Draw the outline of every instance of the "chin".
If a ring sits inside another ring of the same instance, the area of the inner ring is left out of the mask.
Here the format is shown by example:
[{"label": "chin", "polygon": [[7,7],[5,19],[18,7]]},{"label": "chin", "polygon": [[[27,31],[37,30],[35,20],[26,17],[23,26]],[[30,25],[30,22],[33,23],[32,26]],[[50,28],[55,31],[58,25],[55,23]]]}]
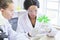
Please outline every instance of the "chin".
[{"label": "chin", "polygon": [[9,20],[13,18],[8,18],[8,20]]},{"label": "chin", "polygon": [[33,20],[35,17],[32,17]]}]

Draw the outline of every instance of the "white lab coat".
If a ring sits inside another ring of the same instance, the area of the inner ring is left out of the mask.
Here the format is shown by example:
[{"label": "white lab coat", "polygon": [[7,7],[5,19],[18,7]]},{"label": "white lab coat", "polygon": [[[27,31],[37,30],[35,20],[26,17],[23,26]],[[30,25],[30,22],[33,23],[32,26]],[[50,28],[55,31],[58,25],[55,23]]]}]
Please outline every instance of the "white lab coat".
[{"label": "white lab coat", "polygon": [[18,33],[18,34],[14,31],[13,30],[10,24],[7,19],[5,19],[2,15],[0,11],[0,25],[2,25],[2,27],[0,27],[4,30],[2,31],[7,33],[5,34],[8,35],[8,38],[4,38],[4,40],[30,40],[26,38],[22,33]]},{"label": "white lab coat", "polygon": [[[32,27],[32,25],[28,17],[28,12],[24,13],[22,11],[23,15],[20,16],[18,20],[18,27],[17,27],[17,30],[16,30],[17,32],[21,32],[21,33],[28,34],[28,33],[33,33],[31,34],[33,36],[36,35],[36,31],[33,30],[39,29],[38,30],[42,29],[40,26],[42,24],[40,23],[36,20],[35,28]],[[48,35],[54,34],[55,35],[56,32],[54,28],[51,32],[51,34]],[[41,34],[43,32],[43,30],[40,31]],[[38,14],[39,16],[42,16]],[[44,31],[45,31],[45,28]],[[40,28],[39,27],[40,27]],[[35,32],[35,33],[34,33]]]},{"label": "white lab coat", "polygon": [[60,40],[60,30],[59,30],[56,35],[55,38],[55,40]]}]

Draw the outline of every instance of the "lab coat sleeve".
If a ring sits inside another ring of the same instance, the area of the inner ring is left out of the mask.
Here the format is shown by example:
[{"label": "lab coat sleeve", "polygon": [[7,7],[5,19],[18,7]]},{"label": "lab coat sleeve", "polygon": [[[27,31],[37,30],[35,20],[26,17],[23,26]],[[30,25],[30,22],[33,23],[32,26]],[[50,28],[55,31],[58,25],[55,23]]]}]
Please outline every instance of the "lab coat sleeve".
[{"label": "lab coat sleeve", "polygon": [[24,32],[23,25],[22,26],[22,21],[21,17],[19,17],[18,22],[17,30],[15,31],[20,32]]},{"label": "lab coat sleeve", "polygon": [[19,16],[18,23],[18,24],[16,32],[18,32],[19,34],[19,32],[25,35],[26,36],[28,36],[27,33],[26,33],[22,23],[25,23],[21,21],[24,20],[20,17]]},{"label": "lab coat sleeve", "polygon": [[8,34],[9,37],[8,36],[9,39],[10,40],[29,40],[24,34],[15,32],[10,26],[8,30],[9,30],[8,33],[9,31],[9,36]]},{"label": "lab coat sleeve", "polygon": [[16,38],[17,34],[12,28],[12,27],[9,26],[8,29],[8,39],[11,40],[18,40]]},{"label": "lab coat sleeve", "polygon": [[57,34],[58,30],[52,27],[49,29],[51,29],[51,33],[50,31],[47,35],[51,37],[53,37]]},{"label": "lab coat sleeve", "polygon": [[[58,31],[58,30],[53,27],[52,28],[52,24],[50,27],[50,23],[47,27],[40,27],[37,25],[39,27],[34,28],[31,32],[31,35],[34,36],[39,34],[40,35],[47,35],[51,37],[54,37]],[[41,26],[41,25],[40,24],[40,26]]]}]

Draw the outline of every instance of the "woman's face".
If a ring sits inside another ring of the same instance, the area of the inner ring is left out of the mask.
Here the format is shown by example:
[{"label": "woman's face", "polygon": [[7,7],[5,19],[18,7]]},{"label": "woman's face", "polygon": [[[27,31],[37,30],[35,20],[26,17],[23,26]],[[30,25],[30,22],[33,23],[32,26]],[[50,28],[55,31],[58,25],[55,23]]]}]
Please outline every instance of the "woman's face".
[{"label": "woman's face", "polygon": [[10,19],[12,18],[14,9],[14,5],[15,4],[11,3],[7,5],[9,6],[5,9],[2,9],[2,14],[5,18],[9,20]]},{"label": "woman's face", "polygon": [[31,17],[29,18],[36,18],[37,14],[37,9],[38,7],[34,5],[30,6],[28,9],[28,13],[30,14],[27,14]]}]

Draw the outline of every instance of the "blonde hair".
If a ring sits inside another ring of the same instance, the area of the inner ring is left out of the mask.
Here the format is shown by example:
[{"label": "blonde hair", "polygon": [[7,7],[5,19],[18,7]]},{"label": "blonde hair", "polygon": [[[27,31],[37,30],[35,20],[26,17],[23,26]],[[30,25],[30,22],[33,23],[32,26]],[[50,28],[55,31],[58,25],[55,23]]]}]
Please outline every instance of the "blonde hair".
[{"label": "blonde hair", "polygon": [[13,1],[11,0],[0,0],[0,9],[3,8],[3,9],[7,8],[9,3],[13,3]]}]

